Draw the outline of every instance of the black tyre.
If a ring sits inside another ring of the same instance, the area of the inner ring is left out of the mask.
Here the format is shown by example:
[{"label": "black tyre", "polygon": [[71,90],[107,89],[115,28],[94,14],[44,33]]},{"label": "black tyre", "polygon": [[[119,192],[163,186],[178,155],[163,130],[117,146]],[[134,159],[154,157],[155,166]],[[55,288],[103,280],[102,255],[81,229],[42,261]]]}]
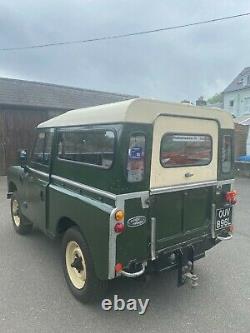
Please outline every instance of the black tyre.
[{"label": "black tyre", "polygon": [[107,288],[107,281],[103,281],[98,279],[95,273],[93,262],[91,258],[90,252],[88,247],[82,235],[78,229],[74,227],[67,230],[64,235],[62,242],[63,266],[65,278],[70,290],[75,297],[80,301],[84,303],[92,302],[97,300],[101,298],[104,294]]},{"label": "black tyre", "polygon": [[16,232],[23,235],[28,234],[32,231],[32,227],[33,227],[32,223],[28,222],[24,217],[21,212],[20,205],[16,192],[12,194],[11,201],[11,215],[14,228]]}]

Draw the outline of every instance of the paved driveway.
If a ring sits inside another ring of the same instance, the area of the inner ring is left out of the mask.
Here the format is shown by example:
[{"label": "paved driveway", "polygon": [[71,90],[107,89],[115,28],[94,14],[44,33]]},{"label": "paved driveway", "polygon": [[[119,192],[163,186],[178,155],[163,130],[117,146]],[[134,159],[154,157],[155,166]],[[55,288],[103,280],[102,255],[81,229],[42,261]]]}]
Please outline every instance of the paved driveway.
[{"label": "paved driveway", "polygon": [[6,190],[6,179],[2,178],[0,184],[0,221],[1,225],[0,234],[0,333],[15,332],[137,332],[199,332],[203,333],[208,332],[250,332],[250,183],[250,179],[241,179],[236,182],[236,187],[239,192],[239,203],[236,209],[235,218],[236,231],[234,237],[231,241],[222,243],[208,252],[207,256],[196,263],[196,272],[200,277],[198,289],[193,289],[186,285],[180,289],[176,287],[176,272],[163,273],[158,276],[154,276],[145,282],[130,280],[112,282],[108,297],[113,298],[114,293],[126,299],[131,298],[150,298],[150,304],[146,313],[142,317],[135,312],[124,311],[116,312],[112,311],[106,312],[102,310],[100,304],[84,306],[76,301],[71,295],[64,281],[60,259],[60,244],[50,240],[35,230],[31,236],[22,236],[15,234],[11,226],[9,210],[9,201],[5,200]]}]

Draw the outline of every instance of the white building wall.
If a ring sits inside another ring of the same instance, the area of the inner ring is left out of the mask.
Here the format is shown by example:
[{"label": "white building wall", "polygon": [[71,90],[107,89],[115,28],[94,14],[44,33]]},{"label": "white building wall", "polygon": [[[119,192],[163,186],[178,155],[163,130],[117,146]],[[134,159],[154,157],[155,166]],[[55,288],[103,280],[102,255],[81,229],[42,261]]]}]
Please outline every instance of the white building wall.
[{"label": "white building wall", "polygon": [[246,155],[250,155],[250,131],[248,128],[248,134],[246,146]]},{"label": "white building wall", "polygon": [[246,114],[250,114],[250,88],[246,89],[244,89],[232,92],[230,92],[224,93],[224,108],[227,112],[228,111],[237,117]]}]

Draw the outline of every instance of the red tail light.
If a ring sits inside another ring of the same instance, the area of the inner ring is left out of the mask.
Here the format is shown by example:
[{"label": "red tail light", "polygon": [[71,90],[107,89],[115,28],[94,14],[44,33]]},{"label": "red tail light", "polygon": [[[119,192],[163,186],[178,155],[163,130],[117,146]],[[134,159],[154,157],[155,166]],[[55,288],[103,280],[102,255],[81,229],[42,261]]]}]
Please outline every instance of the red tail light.
[{"label": "red tail light", "polygon": [[234,203],[235,205],[237,201],[236,200],[237,192],[235,191],[228,191],[230,192],[226,192],[225,195],[225,201],[229,202],[229,203],[234,205]]},{"label": "red tail light", "polygon": [[117,223],[116,223],[114,227],[114,231],[117,233],[121,233],[124,232],[125,227],[123,223],[119,222]]},{"label": "red tail light", "polygon": [[115,266],[115,272],[120,273],[118,272],[122,271],[123,267],[123,264],[121,263],[117,263]]}]

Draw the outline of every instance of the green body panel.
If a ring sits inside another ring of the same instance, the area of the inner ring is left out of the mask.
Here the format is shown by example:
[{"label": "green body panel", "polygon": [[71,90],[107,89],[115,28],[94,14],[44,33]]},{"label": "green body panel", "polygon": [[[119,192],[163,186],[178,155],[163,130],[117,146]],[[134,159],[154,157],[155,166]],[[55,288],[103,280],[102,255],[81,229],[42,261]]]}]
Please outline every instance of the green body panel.
[{"label": "green body panel", "polygon": [[151,215],[156,218],[156,230],[157,250],[160,250],[169,247],[200,235],[203,235],[208,232],[208,226],[210,222],[212,195],[213,188],[201,188],[155,195],[152,200],[153,204],[151,208]]},{"label": "green body panel", "polygon": [[[150,237],[149,234],[150,228],[149,213],[149,209],[143,209],[141,203],[141,198],[126,200],[125,205],[125,232],[117,236],[117,261],[122,263],[127,264],[132,261],[140,262],[148,258],[149,254],[149,248],[148,246]],[[142,216],[146,217],[146,223],[141,226],[137,227],[129,227],[126,221],[136,216]]]},{"label": "green body panel", "polygon": [[162,245],[159,247],[163,247],[165,242],[174,235],[176,236],[182,232],[182,220],[183,214],[182,210],[183,206],[183,194],[180,192],[171,192],[173,193],[168,193],[156,195],[151,200],[152,204],[151,211],[151,215],[157,219],[156,234],[156,238],[159,243],[162,242]]},{"label": "green body panel", "polygon": [[[8,192],[12,192],[17,191],[20,198],[22,198],[22,200],[24,200],[25,194],[25,188],[23,182],[24,173],[24,169],[22,167],[18,166],[11,166],[8,170],[8,175],[7,179],[8,183]],[[22,205],[21,208],[22,210]]]},{"label": "green body panel", "polygon": [[46,209],[48,205],[47,196],[48,191],[47,190],[49,183],[49,177],[47,176],[39,175],[29,170],[29,172],[24,173],[24,177],[23,184],[25,193],[24,198],[25,206],[24,204],[22,212],[27,219],[31,221],[41,229],[41,230],[46,231]]},{"label": "green body panel", "polygon": [[59,185],[50,185],[49,189],[48,208],[48,222],[47,229],[50,234],[55,235],[57,234],[57,230],[58,222],[66,218],[72,221],[78,226],[86,241],[90,249],[97,276],[101,279],[108,279],[108,264],[109,242],[109,218],[112,208],[112,207],[97,201],[91,198],[87,198],[78,193],[72,191],[58,186]]},{"label": "green body panel", "polygon": [[183,216],[183,231],[186,233],[191,232],[194,230],[201,228],[208,225],[211,211],[211,201],[212,197],[211,193],[213,189],[205,188],[194,189],[192,190],[184,191]]},{"label": "green body panel", "polygon": [[16,187],[18,195],[21,202],[21,208],[22,214],[30,220],[38,228],[52,238],[56,237],[59,231],[58,229],[59,223],[68,219],[78,226],[84,237],[90,249],[94,264],[97,276],[101,279],[108,279],[109,230],[109,222],[110,214],[113,208],[112,206],[77,192],[55,184],[52,184],[46,187],[45,201],[41,200],[40,191],[44,189],[44,182],[38,179],[44,176],[34,177],[31,184],[28,180],[30,171],[25,172],[23,168],[19,167],[11,167],[9,170],[8,179],[9,191],[14,192]]}]

